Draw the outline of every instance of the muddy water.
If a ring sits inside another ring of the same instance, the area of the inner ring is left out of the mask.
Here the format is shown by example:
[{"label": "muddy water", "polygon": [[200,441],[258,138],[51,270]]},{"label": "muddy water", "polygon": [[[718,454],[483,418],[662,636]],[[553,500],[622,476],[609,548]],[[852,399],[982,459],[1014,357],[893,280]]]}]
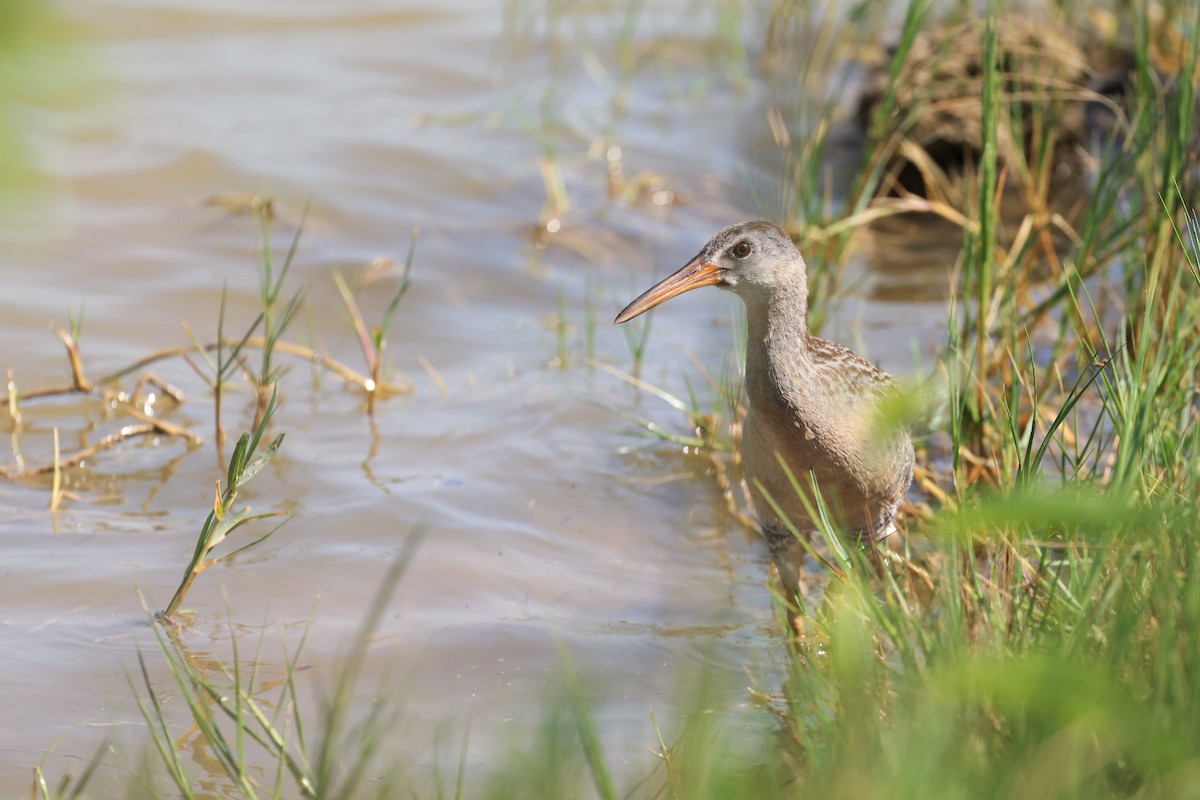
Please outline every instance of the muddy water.
[{"label": "muddy water", "polygon": [[[294,647],[307,627],[304,679],[318,685],[340,662],[382,576],[418,522],[430,528],[374,642],[372,679],[404,710],[394,747],[411,755],[414,778],[430,774],[435,740],[455,764],[461,727],[471,721],[468,767],[474,775],[505,765],[513,748],[530,740],[562,679],[554,642],[565,642],[592,697],[606,750],[618,773],[650,764],[651,710],[664,728],[679,729],[681,671],[704,665],[723,678],[730,704],[744,703],[747,665],[770,686],[781,649],[767,594],[765,549],[728,519],[704,461],[670,446],[637,449],[644,435],[603,406],[632,410],[683,434],[682,419],[662,402],[586,364],[589,308],[595,309],[595,358],[631,369],[625,337],[607,321],[625,301],[694,253],[716,227],[762,213],[754,197],[774,197],[781,154],[771,143],[764,110],[772,103],[753,58],[762,28],[751,16],[739,34],[751,49],[749,61],[730,53],[710,4],[647,3],[632,40],[642,57],[624,107],[613,111],[619,60],[612,34],[620,15],[589,4],[550,21],[520,3],[358,3],[102,2],[80,11],[90,51],[75,67],[84,99],[30,119],[43,180],[29,205],[6,211],[0,303],[0,362],[25,390],[65,383],[68,367],[51,330],[83,307],[85,366],[97,377],[160,347],[188,344],[182,321],[204,338],[214,330],[222,284],[228,284],[230,317],[244,326],[256,307],[254,222],[208,201],[225,193],[267,193],[277,200],[276,242],[287,242],[308,200],[312,206],[289,283],[309,293],[291,335],[359,367],[357,347],[330,276],[336,269],[352,275],[379,258],[402,262],[413,227],[421,228],[412,281],[391,337],[391,365],[414,383],[413,395],[384,401],[370,421],[357,393],[293,360],[275,427],[288,435],[280,456],[246,493],[257,510],[293,506],[297,517],[260,548],[201,576],[188,601],[196,621],[182,636],[200,665],[229,660],[231,631],[252,644],[266,627],[265,681],[279,674],[281,641]],[[6,689],[0,697],[0,791],[27,791],[31,766],[45,758],[51,775],[75,767],[114,731],[126,754],[106,765],[102,781],[122,781],[145,733],[126,681],[140,649],[154,646],[136,591],[161,608],[176,584],[221,473],[212,443],[210,394],[189,368],[176,360],[153,368],[189,396],[169,418],[205,435],[199,448],[166,439],[128,444],[67,474],[72,496],[51,515],[47,480],[0,484],[0,645]],[[853,265],[849,295],[826,330],[896,373],[911,373],[914,349],[928,355],[939,339],[941,274],[876,273],[866,262]],[[657,315],[642,376],[676,394],[704,380],[687,355],[718,373],[731,351],[733,297],[710,290],[676,301]],[[46,462],[56,426],[65,449],[86,446],[119,426],[94,398],[29,403],[4,461]],[[386,265],[371,272],[359,296],[369,319],[377,319],[400,276]],[[616,143],[628,182],[644,177],[650,189],[610,200],[605,149]],[[571,205],[548,211],[540,159],[552,149]],[[185,709],[176,701],[177,736],[200,772],[214,767],[183,723]],[[228,406],[227,424],[247,425],[250,405],[240,394]],[[550,216],[562,227],[540,244],[534,232]],[[152,652],[150,667],[163,689],[168,675]]]}]

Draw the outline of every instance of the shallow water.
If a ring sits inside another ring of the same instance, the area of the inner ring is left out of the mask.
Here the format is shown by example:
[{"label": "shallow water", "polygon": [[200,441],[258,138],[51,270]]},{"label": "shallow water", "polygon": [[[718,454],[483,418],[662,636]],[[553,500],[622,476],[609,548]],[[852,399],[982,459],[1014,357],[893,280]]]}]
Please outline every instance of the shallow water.
[{"label": "shallow water", "polygon": [[[595,309],[595,357],[627,371],[633,366],[624,335],[608,322],[623,303],[692,255],[717,227],[771,211],[754,198],[776,196],[780,153],[771,142],[765,111],[774,101],[754,62],[762,21],[746,19],[747,61],[728,54],[709,4],[649,2],[632,39],[644,56],[621,117],[612,110],[617,57],[610,31],[621,10],[581,5],[551,22],[518,4],[384,3],[100,2],[77,11],[90,51],[75,68],[86,98],[31,119],[43,184],[27,206],[6,211],[0,308],[0,367],[11,368],[22,391],[66,383],[68,367],[52,331],[83,307],[85,367],[96,378],[161,347],[188,345],[181,321],[206,339],[215,328],[222,283],[228,284],[231,327],[245,326],[256,309],[254,221],[209,202],[221,193],[267,193],[277,200],[276,244],[284,248],[308,201],[312,204],[289,285],[308,288],[306,307],[290,334],[360,369],[358,350],[330,274],[353,274],[381,256],[402,264],[414,226],[421,228],[411,283],[390,338],[391,365],[414,383],[414,394],[382,401],[372,422],[357,393],[293,360],[274,427],[288,435],[280,455],[244,494],[257,510],[295,506],[297,517],[261,547],[200,577],[187,601],[196,622],[182,637],[199,661],[230,658],[230,626],[250,644],[267,622],[264,675],[278,676],[280,638],[293,646],[308,628],[304,662],[319,682],[337,667],[385,571],[416,524],[430,527],[371,648],[376,678],[404,709],[396,747],[411,751],[416,775],[432,766],[432,742],[470,722],[469,770],[501,768],[511,750],[530,739],[562,681],[555,641],[565,642],[594,702],[607,753],[618,772],[651,763],[651,710],[664,728],[678,729],[680,671],[706,665],[723,679],[731,705],[746,702],[744,665],[770,681],[782,647],[768,597],[766,550],[728,518],[704,460],[667,445],[639,450],[644,434],[603,407],[625,408],[686,434],[676,411],[586,362],[589,309]],[[59,739],[47,773],[78,768],[107,734],[138,743],[144,730],[126,679],[146,648],[157,680],[168,687],[136,591],[160,608],[174,590],[221,473],[211,440],[211,403],[205,385],[178,360],[152,368],[190,398],[168,417],[206,437],[198,448],[168,438],[128,443],[67,473],[74,497],[49,514],[49,480],[0,484],[0,641],[8,690],[0,696],[0,791],[27,791],[31,769]],[[824,331],[901,376],[941,339],[944,273],[914,264],[882,270],[879,255],[851,264],[852,288]],[[687,354],[719,373],[733,345],[734,297],[710,290],[675,301],[656,315],[642,377],[680,395],[705,380]],[[55,426],[66,450],[87,445],[120,426],[94,397],[28,403],[5,460],[48,461]],[[619,145],[626,179],[652,175],[655,189],[628,200],[608,198],[605,132]],[[547,215],[539,158],[552,142],[571,206]],[[400,274],[383,268],[359,294],[368,320],[378,320]],[[248,425],[251,405],[238,393],[225,409],[229,428]],[[547,216],[560,220],[557,235],[535,236]],[[568,326],[563,353],[555,327],[560,306]],[[177,703],[180,741],[192,742]],[[122,780],[119,759],[101,780]]]}]

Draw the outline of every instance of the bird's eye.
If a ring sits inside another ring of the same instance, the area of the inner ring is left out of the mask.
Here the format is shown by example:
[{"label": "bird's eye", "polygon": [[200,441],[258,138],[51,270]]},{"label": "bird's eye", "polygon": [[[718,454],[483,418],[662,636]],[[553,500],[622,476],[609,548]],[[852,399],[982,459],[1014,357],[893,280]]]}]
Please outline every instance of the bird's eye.
[{"label": "bird's eye", "polygon": [[732,252],[734,256],[740,259],[743,259],[750,255],[753,249],[752,245],[748,242],[743,240],[739,242],[733,247]]}]

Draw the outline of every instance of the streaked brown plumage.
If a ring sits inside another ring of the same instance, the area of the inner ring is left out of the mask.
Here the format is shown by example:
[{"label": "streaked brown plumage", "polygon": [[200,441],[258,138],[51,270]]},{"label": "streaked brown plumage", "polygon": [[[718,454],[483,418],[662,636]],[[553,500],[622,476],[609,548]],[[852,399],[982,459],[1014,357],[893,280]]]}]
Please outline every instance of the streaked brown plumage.
[{"label": "streaked brown plumage", "polygon": [[913,451],[909,431],[879,425],[879,404],[894,387],[893,379],[846,347],[812,335],[808,330],[806,264],[787,234],[774,224],[749,220],[723,229],[684,267],[634,300],[614,320],[620,324],[679,294],[701,286],[716,285],[735,291],[746,304],[748,329],[745,383],[749,407],[743,428],[742,457],[761,525],[786,590],[796,592],[804,551],[765,496],[769,496],[799,531],[806,534],[817,528],[778,460],[781,456],[807,494],[810,470],[815,476],[821,496],[842,529],[876,543],[894,532],[893,516],[912,481]]}]

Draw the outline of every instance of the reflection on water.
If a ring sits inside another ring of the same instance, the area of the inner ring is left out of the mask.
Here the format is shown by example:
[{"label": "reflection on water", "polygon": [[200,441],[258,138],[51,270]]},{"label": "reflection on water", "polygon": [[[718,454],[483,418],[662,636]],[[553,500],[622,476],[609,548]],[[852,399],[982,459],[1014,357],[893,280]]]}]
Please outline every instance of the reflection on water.
[{"label": "reflection on water", "polygon": [[[275,241],[287,242],[306,202],[312,204],[290,285],[307,287],[306,305],[289,338],[357,366],[358,346],[330,274],[403,261],[412,227],[421,227],[412,283],[390,335],[391,366],[413,380],[415,394],[387,400],[368,418],[361,394],[298,359],[289,360],[276,427],[288,435],[280,455],[244,494],[257,510],[293,504],[301,513],[263,547],[201,577],[187,600],[196,615],[182,637],[215,666],[231,656],[225,613],[243,625],[276,620],[292,645],[311,618],[304,658],[325,678],[334,670],[375,588],[414,522],[432,529],[370,653],[402,679],[405,747],[427,754],[438,727],[471,719],[469,768],[484,771],[541,722],[539,706],[559,685],[555,639],[565,642],[596,699],[608,755],[635,766],[654,740],[647,710],[670,729],[680,668],[702,664],[722,676],[732,702],[744,701],[745,667],[768,673],[777,652],[763,546],[742,534],[700,462],[672,447],[622,454],[637,434],[602,406],[632,408],[667,427],[682,421],[636,389],[585,365],[587,355],[631,369],[629,347],[608,321],[633,288],[683,263],[718,226],[759,214],[753,198],[777,177],[761,152],[767,97],[751,66],[713,22],[716,3],[650,2],[624,37],[601,7],[578,7],[548,19],[531,5],[436,4],[398,9],[370,0],[349,4],[140,3],[111,0],[76,9],[110,78],[102,97],[49,118],[39,164],[58,189],[32,243],[1,249],[6,289],[0,296],[0,361],[24,389],[64,384],[70,372],[50,329],[83,311],[82,358],[95,376],[118,370],[156,348],[190,344],[181,322],[202,338],[214,332],[224,285],[231,327],[245,327],[257,309],[255,225],[228,202],[231,195],[275,197]],[[71,497],[49,514],[47,477],[0,483],[0,536],[6,542],[0,639],[12,691],[0,698],[0,787],[25,791],[30,767],[65,732],[50,769],[90,754],[111,725],[141,726],[125,677],[151,640],[134,589],[161,605],[171,594],[222,473],[210,441],[196,449],[164,436],[119,445],[65,474]],[[859,298],[845,301],[828,330],[899,374],[912,363],[913,343],[935,342],[942,323],[940,268],[886,267],[873,255],[855,265]],[[730,299],[717,292],[694,295],[657,316],[641,376],[682,396],[698,377],[681,352],[719,366],[731,346]],[[4,463],[48,463],[55,427],[66,447],[85,448],[122,423],[92,401],[27,403]],[[153,368],[189,398],[169,419],[211,437],[210,391],[191,366],[178,358]],[[367,320],[380,319],[399,275],[375,272],[359,297]],[[238,381],[224,402],[228,430],[249,426],[253,403]],[[263,676],[278,673],[277,649],[265,648]],[[739,35],[752,45],[763,37],[748,19]]]}]

